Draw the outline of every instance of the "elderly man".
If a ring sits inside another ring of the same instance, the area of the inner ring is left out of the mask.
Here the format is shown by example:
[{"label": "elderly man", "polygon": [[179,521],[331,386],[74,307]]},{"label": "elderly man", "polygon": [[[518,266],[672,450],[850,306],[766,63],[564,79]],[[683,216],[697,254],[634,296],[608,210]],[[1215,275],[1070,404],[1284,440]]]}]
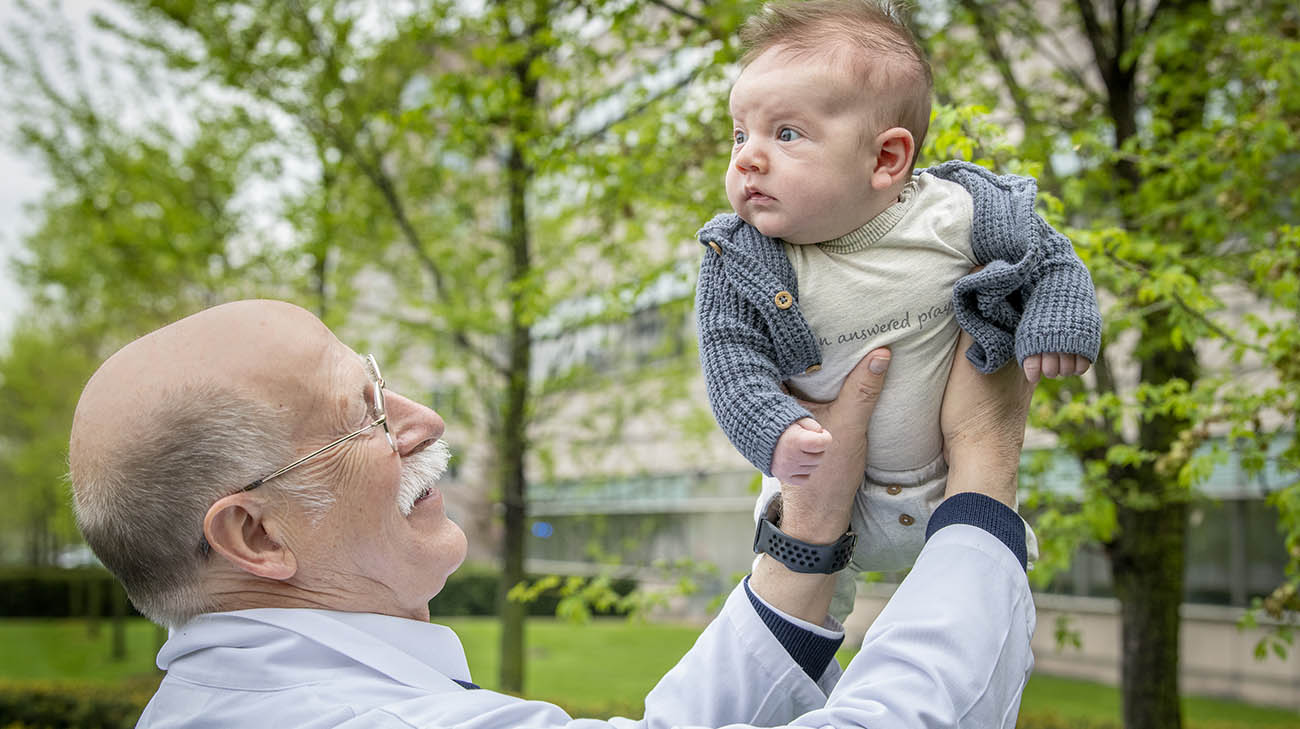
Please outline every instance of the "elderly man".
[{"label": "elderly man", "polygon": [[78,522],[88,542],[147,616],[173,629],[157,660],[168,673],[140,721],[144,727],[460,727],[473,728],[639,726],[1013,726],[1029,666],[1034,613],[1024,574],[1024,526],[1005,503],[1011,501],[1029,389],[1016,370],[983,379],[961,359],[950,382],[944,419],[952,468],[948,498],[931,519],[931,536],[915,568],[867,635],[860,653],[842,675],[832,656],[842,640],[841,627],[826,616],[836,569],[842,568],[849,512],[865,457],[865,425],[884,381],[888,352],[872,352],[853,373],[838,401],[817,411],[835,440],[810,485],[789,489],[756,549],[765,552],[695,645],[646,698],[644,720],[574,720],[557,707],[475,688],[460,644],[450,629],[429,623],[427,604],[465,557],[466,536],[447,516],[435,484],[447,461],[442,420],[432,410],[386,389],[374,359],[356,355],[310,313],[283,302],[247,300],[202,311],[130,343],[101,366],[82,393],[72,430],[70,459]]}]

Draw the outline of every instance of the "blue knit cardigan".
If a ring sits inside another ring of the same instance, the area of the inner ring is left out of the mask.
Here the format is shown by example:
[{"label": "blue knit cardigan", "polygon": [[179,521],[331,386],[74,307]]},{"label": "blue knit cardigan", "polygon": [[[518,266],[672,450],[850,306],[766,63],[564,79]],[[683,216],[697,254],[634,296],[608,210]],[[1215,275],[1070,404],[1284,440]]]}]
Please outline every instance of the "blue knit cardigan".
[{"label": "blue knit cardigan", "polygon": [[[811,414],[780,389],[780,382],[821,363],[820,348],[798,305],[798,281],[782,247],[733,214],[717,215],[700,230],[697,237],[707,248],[701,264],[696,299],[699,349],[709,400],[719,425],[742,454],[764,473],[770,475],[772,455],[779,437],[790,424]],[[1068,240],[1035,213],[1036,183],[1032,178],[996,174],[968,162],[954,161],[919,171],[961,185],[973,196],[972,247],[976,260],[986,268],[957,280],[952,296],[957,323],[975,339],[965,356],[983,373],[994,372],[1014,356],[1019,363],[1031,355],[1051,352],[1080,354],[1095,362],[1100,346],[1101,319],[1090,275]],[[788,292],[794,302],[782,309],[777,303],[779,292]]]}]

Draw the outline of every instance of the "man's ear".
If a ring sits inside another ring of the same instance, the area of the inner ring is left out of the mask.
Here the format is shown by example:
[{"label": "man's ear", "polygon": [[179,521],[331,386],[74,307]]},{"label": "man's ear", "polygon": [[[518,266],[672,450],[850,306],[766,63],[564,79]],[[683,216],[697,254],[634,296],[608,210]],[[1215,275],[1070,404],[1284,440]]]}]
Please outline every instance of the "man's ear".
[{"label": "man's ear", "polygon": [[280,540],[280,524],[269,514],[265,505],[248,493],[241,492],[220,499],[209,508],[204,521],[204,534],[211,548],[239,568],[251,574],[269,579],[284,580],[291,578],[296,572],[296,557]]},{"label": "man's ear", "polygon": [[915,144],[912,134],[906,129],[899,127],[892,127],[879,134],[874,141],[874,146],[878,150],[874,160],[874,167],[871,172],[870,183],[874,190],[883,191],[901,182],[905,182],[910,175],[915,152]]}]

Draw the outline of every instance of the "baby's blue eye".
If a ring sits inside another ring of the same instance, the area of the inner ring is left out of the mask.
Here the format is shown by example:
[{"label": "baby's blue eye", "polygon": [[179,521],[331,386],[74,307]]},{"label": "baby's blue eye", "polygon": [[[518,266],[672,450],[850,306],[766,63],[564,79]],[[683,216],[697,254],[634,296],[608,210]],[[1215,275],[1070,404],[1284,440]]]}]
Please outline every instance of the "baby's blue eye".
[{"label": "baby's blue eye", "polygon": [[734,143],[738,145],[744,143],[747,139],[746,133],[741,130],[733,130],[733,137]]},{"label": "baby's blue eye", "polygon": [[801,135],[796,131],[788,127],[783,127],[778,132],[778,140],[785,142],[791,142],[801,137]]}]

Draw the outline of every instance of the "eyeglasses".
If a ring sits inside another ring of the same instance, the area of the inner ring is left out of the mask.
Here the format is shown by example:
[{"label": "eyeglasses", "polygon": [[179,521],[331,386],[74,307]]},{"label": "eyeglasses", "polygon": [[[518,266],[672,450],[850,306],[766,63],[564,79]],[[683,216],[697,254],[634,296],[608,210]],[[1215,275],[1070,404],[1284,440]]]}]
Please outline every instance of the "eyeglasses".
[{"label": "eyeglasses", "polygon": [[367,355],[364,359],[366,370],[372,386],[372,397],[370,401],[372,422],[356,431],[343,436],[323,447],[245,486],[241,491],[250,491],[277,477],[378,426],[382,426],[386,437],[394,453],[399,450],[388,424],[383,391],[384,382],[376,361],[373,355]]}]

